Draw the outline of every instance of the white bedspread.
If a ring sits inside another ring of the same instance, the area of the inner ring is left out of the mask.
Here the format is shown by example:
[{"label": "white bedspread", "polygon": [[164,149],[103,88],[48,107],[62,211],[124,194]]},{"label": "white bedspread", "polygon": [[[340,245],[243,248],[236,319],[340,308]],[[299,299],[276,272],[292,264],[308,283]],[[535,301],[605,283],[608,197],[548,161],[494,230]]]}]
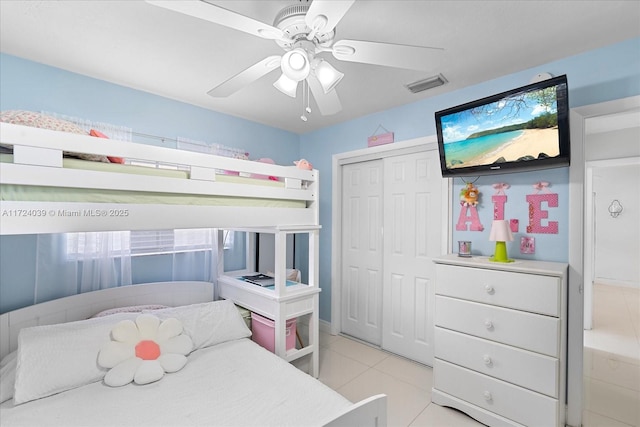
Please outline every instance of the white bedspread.
[{"label": "white bedspread", "polygon": [[248,339],[241,339],[198,350],[190,355],[187,365],[179,372],[168,374],[160,381],[142,386],[132,384],[118,388],[111,388],[99,382],[46,398],[15,406],[12,399],[0,405],[0,423],[3,427],[22,426],[274,426],[320,426],[351,405],[349,401],[317,380],[260,347]]}]

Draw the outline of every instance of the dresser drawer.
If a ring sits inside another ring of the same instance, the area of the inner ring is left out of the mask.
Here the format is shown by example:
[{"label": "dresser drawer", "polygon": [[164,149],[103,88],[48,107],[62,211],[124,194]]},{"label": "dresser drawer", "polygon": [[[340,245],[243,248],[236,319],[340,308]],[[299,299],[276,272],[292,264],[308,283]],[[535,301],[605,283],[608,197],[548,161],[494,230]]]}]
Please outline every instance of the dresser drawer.
[{"label": "dresser drawer", "polygon": [[554,357],[559,357],[559,344],[560,322],[558,318],[519,311],[437,295],[436,298],[435,325],[445,328],[506,344]]},{"label": "dresser drawer", "polygon": [[461,367],[448,363],[436,358],[434,362],[434,388],[509,419],[528,426],[558,426],[559,407],[558,400],[549,397]]},{"label": "dresser drawer", "polygon": [[436,285],[436,294],[454,297],[537,313],[554,316],[560,316],[560,296],[561,282],[559,278],[555,277],[514,272],[501,271],[479,268],[463,267],[439,264],[436,267],[437,280]]},{"label": "dresser drawer", "polygon": [[459,333],[449,330],[436,327],[434,344],[435,357],[526,388],[556,398],[558,393],[559,360],[551,357]]}]

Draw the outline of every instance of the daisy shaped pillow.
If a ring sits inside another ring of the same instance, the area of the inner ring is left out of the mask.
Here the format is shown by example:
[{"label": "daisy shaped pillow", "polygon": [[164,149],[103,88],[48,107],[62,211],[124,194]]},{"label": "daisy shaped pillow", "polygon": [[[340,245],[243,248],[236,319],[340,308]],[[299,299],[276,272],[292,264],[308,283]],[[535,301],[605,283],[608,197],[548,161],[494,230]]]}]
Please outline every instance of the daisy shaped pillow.
[{"label": "daisy shaped pillow", "polygon": [[98,364],[102,367],[110,370],[104,377],[104,383],[113,387],[123,386],[133,381],[137,384],[146,384],[160,380],[165,374],[178,371],[184,367],[187,361],[186,355],[192,351],[193,345],[191,338],[183,333],[183,327],[181,322],[174,318],[169,318],[161,322],[159,318],[150,314],[142,314],[136,318],[135,322],[131,320],[125,320],[118,323],[111,331],[112,340],[101,349],[98,355]]}]

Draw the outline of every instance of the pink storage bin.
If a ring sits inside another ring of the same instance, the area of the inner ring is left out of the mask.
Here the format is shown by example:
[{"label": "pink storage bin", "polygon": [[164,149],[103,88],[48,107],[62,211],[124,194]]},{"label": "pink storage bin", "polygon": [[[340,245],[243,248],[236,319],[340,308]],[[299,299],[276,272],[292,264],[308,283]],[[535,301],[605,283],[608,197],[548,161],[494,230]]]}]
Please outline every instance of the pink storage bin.
[{"label": "pink storage bin", "polygon": [[[251,312],[252,328],[252,340],[268,350],[275,353],[275,322],[272,320]],[[287,351],[295,348],[296,332],[296,319],[290,319],[286,321],[285,338]]]}]

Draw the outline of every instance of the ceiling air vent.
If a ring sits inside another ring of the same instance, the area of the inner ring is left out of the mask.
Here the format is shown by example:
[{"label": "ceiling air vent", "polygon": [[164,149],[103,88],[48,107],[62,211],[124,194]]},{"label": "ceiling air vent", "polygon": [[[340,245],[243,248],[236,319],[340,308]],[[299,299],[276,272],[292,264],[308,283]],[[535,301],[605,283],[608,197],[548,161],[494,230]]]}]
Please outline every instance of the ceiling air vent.
[{"label": "ceiling air vent", "polygon": [[443,85],[448,82],[442,74],[437,74],[439,75],[434,76],[411,83],[404,86],[413,93],[418,93],[430,89]]}]

